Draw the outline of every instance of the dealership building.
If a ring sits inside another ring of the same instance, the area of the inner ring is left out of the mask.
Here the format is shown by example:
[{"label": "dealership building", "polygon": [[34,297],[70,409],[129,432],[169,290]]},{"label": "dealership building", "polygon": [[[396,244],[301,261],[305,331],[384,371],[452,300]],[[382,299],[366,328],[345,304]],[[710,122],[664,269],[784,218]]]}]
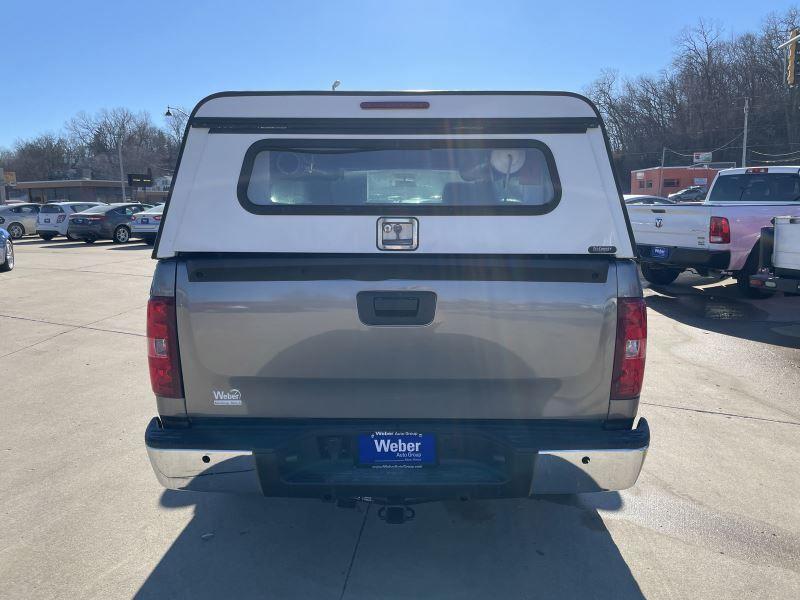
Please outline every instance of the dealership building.
[{"label": "dealership building", "polygon": [[[43,203],[58,201],[93,201],[109,203],[122,201],[121,181],[115,180],[75,179],[74,180],[32,181],[16,181],[15,190],[25,192],[27,201]],[[130,192],[126,189],[126,196],[130,198]]]},{"label": "dealership building", "polygon": [[631,171],[631,194],[665,196],[690,186],[702,186],[708,188],[713,181],[716,175],[723,167],[722,165],[715,166],[711,165],[698,165],[696,166],[668,167],[655,167]]}]

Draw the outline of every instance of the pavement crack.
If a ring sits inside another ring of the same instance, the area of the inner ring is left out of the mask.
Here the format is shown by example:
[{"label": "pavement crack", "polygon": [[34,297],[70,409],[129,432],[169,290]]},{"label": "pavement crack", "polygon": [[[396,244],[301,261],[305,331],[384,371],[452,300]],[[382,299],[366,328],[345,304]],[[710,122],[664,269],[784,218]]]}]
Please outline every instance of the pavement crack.
[{"label": "pavement crack", "polygon": [[368,502],[354,547],[343,584],[339,599],[340,600],[344,598],[351,573],[360,543],[370,510],[372,504]]},{"label": "pavement crack", "polygon": [[641,405],[646,405],[678,410],[707,414],[753,420],[800,426],[800,422],[759,417],[709,410],[675,406],[649,402],[640,402]]},{"label": "pavement crack", "polygon": [[40,319],[0,314],[0,318],[6,318],[53,325],[70,328],[29,345],[0,356],[4,358],[18,353],[52,340],[57,337],[77,330],[82,329],[112,333],[141,337],[145,337],[141,334],[121,331],[91,326],[104,321],[119,316],[132,311],[137,310],[142,307],[135,307],[82,325],[78,325],[62,323]]}]

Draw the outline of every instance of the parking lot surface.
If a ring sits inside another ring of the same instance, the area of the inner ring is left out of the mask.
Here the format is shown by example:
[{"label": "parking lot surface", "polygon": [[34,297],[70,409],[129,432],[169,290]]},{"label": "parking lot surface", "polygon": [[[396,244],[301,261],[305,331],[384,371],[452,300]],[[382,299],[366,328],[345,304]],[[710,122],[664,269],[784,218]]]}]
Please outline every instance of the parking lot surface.
[{"label": "parking lot surface", "polygon": [[374,505],[345,509],[313,500],[283,500],[164,491],[152,474],[143,443],[144,428],[155,412],[145,358],[145,307],[154,263],[145,244],[78,243],[25,238],[17,244],[17,268],[0,276],[0,598],[520,598],[800,598],[800,298],[740,299],[733,285],[684,275],[673,286],[647,291],[649,325],[648,360],[640,414],[649,420],[653,441],[638,484],[625,492],[545,499],[429,504],[416,507],[416,519],[399,527],[382,522]]}]

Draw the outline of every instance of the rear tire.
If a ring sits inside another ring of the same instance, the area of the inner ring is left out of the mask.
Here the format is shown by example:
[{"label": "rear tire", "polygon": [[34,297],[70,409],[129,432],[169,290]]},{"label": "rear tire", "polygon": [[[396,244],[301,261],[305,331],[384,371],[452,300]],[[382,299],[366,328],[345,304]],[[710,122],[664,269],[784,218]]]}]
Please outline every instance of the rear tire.
[{"label": "rear tire", "polygon": [[24,227],[19,223],[10,223],[6,228],[6,229],[13,240],[21,239],[25,233]]},{"label": "rear tire", "polygon": [[40,233],[39,236],[42,240],[48,241],[52,240],[55,236],[55,234],[51,233]]},{"label": "rear tire", "polygon": [[130,239],[130,230],[127,226],[121,225],[114,230],[113,239],[112,237],[113,242],[119,244],[128,243]]},{"label": "rear tire", "polygon": [[758,262],[760,242],[755,245],[748,257],[742,270],[735,272],[734,275],[740,294],[744,297],[752,299],[764,299],[773,295],[773,293],[754,288],[750,286],[750,276],[755,274],[758,270]]},{"label": "rear tire", "polygon": [[642,276],[650,283],[656,285],[668,285],[675,281],[682,271],[682,269],[672,268],[665,268],[653,267],[646,263],[642,263],[641,266]]}]

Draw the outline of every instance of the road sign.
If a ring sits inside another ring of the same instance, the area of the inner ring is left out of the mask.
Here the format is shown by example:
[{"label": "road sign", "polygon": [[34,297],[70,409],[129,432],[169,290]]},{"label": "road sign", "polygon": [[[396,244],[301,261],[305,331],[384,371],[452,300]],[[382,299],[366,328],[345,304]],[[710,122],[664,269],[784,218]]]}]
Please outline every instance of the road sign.
[{"label": "road sign", "polygon": [[127,174],[128,182],[128,187],[150,187],[153,183],[152,176],[147,174]]},{"label": "road sign", "polygon": [[712,160],[712,152],[693,152],[693,163],[697,164],[700,163],[710,163]]}]

